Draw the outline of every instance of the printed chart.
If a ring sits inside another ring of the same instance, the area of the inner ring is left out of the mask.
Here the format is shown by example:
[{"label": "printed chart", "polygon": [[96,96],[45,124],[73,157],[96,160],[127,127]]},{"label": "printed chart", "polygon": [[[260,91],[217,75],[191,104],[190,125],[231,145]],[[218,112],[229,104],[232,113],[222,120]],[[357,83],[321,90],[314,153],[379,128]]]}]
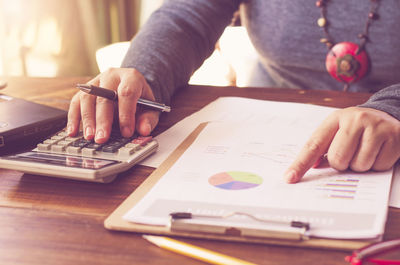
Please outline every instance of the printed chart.
[{"label": "printed chart", "polygon": [[343,199],[350,199],[354,201],[357,190],[359,182],[359,178],[338,178],[330,181],[321,185],[316,190],[325,191],[327,196],[330,198]]},{"label": "printed chart", "polygon": [[376,180],[368,180],[365,176],[362,180],[359,176],[351,175],[353,176],[346,176],[344,172],[343,175],[325,179],[320,180],[314,184],[313,188],[321,198],[332,199],[338,200],[336,199],[359,201],[373,201],[374,197],[376,194],[376,187],[378,184]]},{"label": "printed chart", "polygon": [[240,190],[252,188],[259,186],[263,181],[261,177],[255,174],[247,172],[237,171],[229,171],[227,172],[221,172],[211,176],[208,180],[210,184],[218,188],[228,190]]}]

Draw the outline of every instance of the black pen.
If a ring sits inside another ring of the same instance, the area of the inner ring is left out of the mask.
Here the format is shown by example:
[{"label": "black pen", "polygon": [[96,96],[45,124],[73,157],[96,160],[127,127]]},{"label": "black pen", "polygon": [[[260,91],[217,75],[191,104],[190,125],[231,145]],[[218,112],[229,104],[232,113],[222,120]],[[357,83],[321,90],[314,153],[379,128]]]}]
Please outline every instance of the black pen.
[{"label": "black pen", "polygon": [[[106,98],[110,100],[117,101],[118,99],[118,95],[116,91],[92,85],[82,84],[77,84],[77,88],[86,93]],[[151,108],[157,110],[164,112],[170,112],[171,108],[168,106],[164,104],[152,101],[145,99],[139,98],[137,102],[138,104],[146,106]]]}]

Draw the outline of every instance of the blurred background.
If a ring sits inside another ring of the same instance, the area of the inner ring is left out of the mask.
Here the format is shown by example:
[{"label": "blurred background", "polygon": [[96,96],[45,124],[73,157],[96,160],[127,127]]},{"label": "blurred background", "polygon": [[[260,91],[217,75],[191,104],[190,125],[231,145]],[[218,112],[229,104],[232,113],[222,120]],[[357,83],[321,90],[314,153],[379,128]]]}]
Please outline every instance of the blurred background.
[{"label": "blurred background", "polygon": [[35,76],[72,76],[93,75],[99,72],[95,54],[98,49],[109,44],[130,40],[147,18],[151,12],[161,4],[162,0],[0,0],[0,75]]},{"label": "blurred background", "polygon": [[[73,76],[94,76],[110,67],[118,67],[122,60],[129,45],[129,41],[146,21],[152,12],[162,4],[163,0],[0,0],[0,76],[54,77]],[[245,31],[243,27],[228,27],[217,45],[214,53],[192,77],[190,81],[191,84],[229,85],[246,86],[246,80],[252,64],[255,54]]]}]

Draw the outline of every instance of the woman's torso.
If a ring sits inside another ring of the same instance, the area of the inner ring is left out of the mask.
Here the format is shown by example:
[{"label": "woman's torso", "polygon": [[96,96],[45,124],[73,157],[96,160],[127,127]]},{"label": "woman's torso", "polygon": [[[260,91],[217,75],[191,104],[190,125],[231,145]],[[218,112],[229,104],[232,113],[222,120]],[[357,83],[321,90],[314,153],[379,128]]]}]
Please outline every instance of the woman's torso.
[{"label": "woman's torso", "polygon": [[[339,90],[343,89],[343,85],[331,77],[325,70],[325,60],[328,49],[324,44],[320,43],[320,39],[325,37],[323,30],[317,24],[317,19],[321,17],[321,10],[315,4],[315,0],[248,0],[241,6],[241,15],[242,23],[247,29],[253,44],[260,56],[260,63],[270,77],[265,79],[269,84],[263,85],[309,89],[324,89]],[[395,83],[400,83],[400,0],[381,0],[378,11],[379,19],[372,22],[369,31],[369,41],[365,47],[370,59],[370,71],[368,75],[357,83],[351,85],[350,91],[365,91],[372,92]],[[328,0],[327,13],[328,27],[330,34],[335,42],[347,41],[361,43],[357,36],[364,31],[371,4],[366,0]]]}]

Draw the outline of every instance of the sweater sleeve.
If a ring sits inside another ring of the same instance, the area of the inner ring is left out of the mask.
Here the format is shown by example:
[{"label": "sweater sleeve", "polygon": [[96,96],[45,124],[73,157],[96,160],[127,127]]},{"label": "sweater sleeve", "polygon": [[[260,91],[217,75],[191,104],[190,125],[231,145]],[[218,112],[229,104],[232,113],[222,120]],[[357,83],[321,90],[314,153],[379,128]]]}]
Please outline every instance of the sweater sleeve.
[{"label": "sweater sleeve", "polygon": [[383,111],[391,115],[400,121],[400,84],[396,84],[383,89],[372,95],[370,99],[366,102],[359,106],[364,107],[372,108]]},{"label": "sweater sleeve", "polygon": [[199,68],[205,59],[210,56],[215,48],[215,44],[225,28],[230,22],[235,11],[239,8],[240,0],[168,0],[162,6],[152,14],[146,23],[134,38],[122,63],[122,67],[134,68],[143,74],[152,89],[156,99],[161,102],[168,103],[176,88],[186,85],[194,71]]}]

